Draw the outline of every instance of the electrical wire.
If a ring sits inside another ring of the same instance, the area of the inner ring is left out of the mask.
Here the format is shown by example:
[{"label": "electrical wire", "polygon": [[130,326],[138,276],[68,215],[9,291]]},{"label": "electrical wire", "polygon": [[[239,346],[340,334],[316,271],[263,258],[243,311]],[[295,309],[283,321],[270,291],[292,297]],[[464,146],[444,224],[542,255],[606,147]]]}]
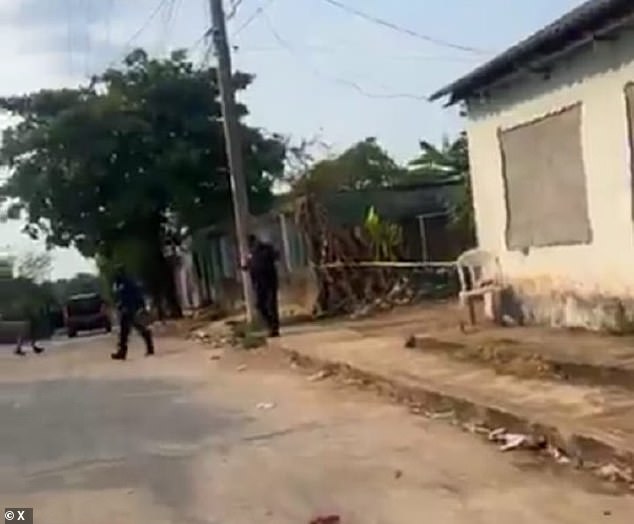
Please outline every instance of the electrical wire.
[{"label": "electrical wire", "polygon": [[162,48],[163,52],[169,44],[169,38],[173,24],[181,4],[181,0],[169,0],[169,3],[164,11],[165,15],[163,21],[163,30],[161,35],[159,35],[159,42],[156,48]]},{"label": "electrical wire", "polygon": [[68,63],[69,71],[71,75],[74,73],[73,46],[72,37],[73,39],[73,24],[71,4],[70,5],[71,0],[66,0],[64,4],[66,9],[66,31]]},{"label": "electrical wire", "polygon": [[235,17],[237,13],[238,9],[243,2],[245,0],[233,0],[230,11],[226,16],[226,20],[228,21]]},{"label": "electrical wire", "polygon": [[[139,38],[151,24],[161,12],[166,5],[169,0],[159,0],[155,7],[149,14],[142,24],[128,39],[122,47],[124,55],[127,51],[132,44]],[[118,61],[119,57],[114,58],[109,62],[108,67],[112,66]]]},{"label": "electrical wire", "polygon": [[85,36],[84,45],[85,46],[84,53],[84,73],[86,77],[89,77],[90,75],[92,52],[91,47],[92,47],[90,27],[91,21],[91,15],[90,2],[86,2],[85,0],[81,0],[81,4],[83,15],[85,18],[85,25],[88,29],[85,33],[84,38]]},{"label": "electrical wire", "polygon": [[270,7],[274,0],[267,0],[254,11],[232,34],[232,38],[234,38],[240,34],[244,30],[248,27],[260,16]]},{"label": "electrical wire", "polygon": [[285,49],[304,66],[308,68],[315,76],[350,88],[366,98],[379,99],[407,99],[423,101],[427,101],[427,97],[423,95],[418,95],[406,93],[375,93],[367,90],[356,82],[345,78],[327,75],[322,72],[318,69],[306,63],[305,59],[301,57],[288,41],[282,37],[273,25],[270,19],[266,13],[262,13],[262,17],[271,33],[280,46]]},{"label": "electrical wire", "polygon": [[146,19],[143,23],[127,41],[124,46],[124,48],[128,48],[150,25],[154,20],[160,13],[165,6],[169,0],[159,0],[156,6],[150,13]]},{"label": "electrical wire", "polygon": [[[441,61],[445,62],[450,61],[464,63],[472,63],[480,59],[475,56],[466,56],[464,55],[456,56],[429,54],[381,54],[373,53],[373,57],[389,60],[397,61],[401,60],[408,61]],[[307,44],[300,46],[302,50],[310,53],[319,54],[338,54],[343,52],[362,53],[367,54],[367,49],[364,47],[357,47],[356,49],[352,46],[340,43],[336,45]],[[241,53],[250,53],[286,51],[278,46],[273,46],[241,47],[236,48]]]},{"label": "electrical wire", "polygon": [[322,0],[330,5],[353,15],[364,19],[375,24],[388,28],[392,30],[436,45],[467,52],[483,55],[489,54],[487,51],[469,46],[459,44],[431,36],[414,31],[355,8],[344,3],[338,0]]}]

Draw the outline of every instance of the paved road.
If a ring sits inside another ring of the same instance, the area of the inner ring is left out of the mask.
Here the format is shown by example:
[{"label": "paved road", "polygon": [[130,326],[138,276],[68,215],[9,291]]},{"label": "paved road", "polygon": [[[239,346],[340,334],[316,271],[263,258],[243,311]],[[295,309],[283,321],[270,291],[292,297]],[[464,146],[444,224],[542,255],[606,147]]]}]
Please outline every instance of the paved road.
[{"label": "paved road", "polygon": [[[37,343],[47,349],[51,349],[55,351],[62,351],[76,347],[83,348],[94,348],[99,347],[103,348],[103,343],[110,341],[114,344],[116,343],[112,334],[108,334],[98,331],[85,333],[78,334],[77,338],[69,338],[66,334],[62,333],[56,335],[51,339],[39,341]],[[12,353],[15,348],[15,344],[8,344],[0,343],[0,356]],[[31,351],[28,340],[23,347],[25,351]],[[100,346],[93,344],[97,341],[101,342]]]},{"label": "paved road", "polygon": [[[341,514],[343,524],[497,523],[530,524],[632,523],[634,500],[580,476],[547,470],[525,454],[506,454],[444,423],[415,417],[370,395],[326,381],[314,383],[270,356],[228,356],[218,361],[209,359],[209,353],[180,341],[161,341],[159,358],[145,359],[138,344],[132,348],[131,360],[124,363],[107,361],[111,340],[97,337],[39,357],[0,357],[0,506],[34,506],[37,524],[243,523],[306,524],[319,513]],[[238,372],[241,359],[247,359],[248,369]]]}]

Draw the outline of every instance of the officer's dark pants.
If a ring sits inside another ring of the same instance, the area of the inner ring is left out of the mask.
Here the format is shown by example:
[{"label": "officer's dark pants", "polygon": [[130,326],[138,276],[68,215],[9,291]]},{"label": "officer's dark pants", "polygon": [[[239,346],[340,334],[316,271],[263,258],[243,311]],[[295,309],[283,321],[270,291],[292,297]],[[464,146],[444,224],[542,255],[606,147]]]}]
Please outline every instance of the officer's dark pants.
[{"label": "officer's dark pants", "polygon": [[125,311],[120,311],[119,316],[120,327],[119,334],[119,347],[118,354],[124,357],[127,355],[128,347],[128,342],[131,330],[133,328],[138,332],[145,342],[147,354],[154,354],[154,349],[152,337],[150,330],[141,322],[136,314]]},{"label": "officer's dark pants", "polygon": [[275,336],[279,335],[279,321],[278,298],[278,284],[277,279],[255,279],[253,282],[256,301],[256,306],[259,313],[266,325],[270,336]]},{"label": "officer's dark pants", "polygon": [[37,345],[38,333],[36,323],[33,319],[30,319],[24,331],[19,334],[18,339],[16,344],[15,353],[21,353],[22,349],[25,339],[28,339],[30,341],[32,349],[37,352],[42,352],[41,348]]}]

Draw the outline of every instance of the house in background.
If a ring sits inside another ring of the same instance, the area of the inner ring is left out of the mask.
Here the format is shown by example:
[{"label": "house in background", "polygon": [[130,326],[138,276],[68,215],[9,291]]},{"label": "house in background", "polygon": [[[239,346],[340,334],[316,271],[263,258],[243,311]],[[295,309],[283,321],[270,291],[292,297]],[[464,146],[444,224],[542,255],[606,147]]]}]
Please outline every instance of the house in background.
[{"label": "house in background", "polygon": [[463,103],[466,115],[478,242],[480,247],[497,255],[504,275],[514,289],[524,320],[560,326],[624,329],[634,316],[634,206],[633,202],[634,114],[634,0],[591,0],[457,81],[435,93],[431,99],[449,97],[449,104]]},{"label": "house in background", "polygon": [[[229,309],[236,307],[242,299],[241,271],[239,267],[238,249],[232,221],[214,224],[196,231],[188,238],[175,262],[175,278],[181,306],[185,309],[195,309],[208,304],[218,304]],[[251,219],[250,230],[260,238],[272,243],[280,251],[280,262],[278,266],[283,297],[292,302],[299,302],[301,306],[306,299],[301,295],[306,289],[309,272],[307,255],[304,242],[294,221],[292,212],[278,209]]]},{"label": "house in background", "polygon": [[[404,259],[409,261],[452,260],[464,247],[460,238],[450,233],[449,228],[453,209],[460,196],[464,181],[456,178],[402,186],[354,191],[333,191],[322,194],[318,199],[327,214],[329,227],[353,228],[363,225],[370,207],[374,208],[381,218],[400,225],[403,233],[402,253]],[[229,308],[235,307],[242,300],[241,273],[238,266],[238,253],[232,221],[210,226],[197,231],[189,238],[176,261],[175,277],[181,304],[184,309],[194,309],[204,304],[217,303]],[[312,310],[318,291],[310,261],[311,257],[304,234],[295,218],[295,200],[289,195],[280,196],[274,209],[267,214],[254,217],[249,229],[260,238],[272,243],[280,251],[280,302],[305,310]]]}]

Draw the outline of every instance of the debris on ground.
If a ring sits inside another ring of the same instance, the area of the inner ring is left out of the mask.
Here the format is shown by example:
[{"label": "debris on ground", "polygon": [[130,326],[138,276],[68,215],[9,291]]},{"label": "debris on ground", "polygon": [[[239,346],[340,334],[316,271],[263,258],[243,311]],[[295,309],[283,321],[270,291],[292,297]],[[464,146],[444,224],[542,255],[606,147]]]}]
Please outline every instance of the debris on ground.
[{"label": "debris on ground", "polygon": [[323,516],[319,516],[311,520],[309,524],[341,524],[341,519],[339,515],[333,515]]},{"label": "debris on ground", "polygon": [[333,375],[333,374],[332,370],[324,369],[323,369],[313,374],[308,377],[308,381],[313,382],[321,381]]},{"label": "debris on ground", "polygon": [[507,433],[507,432],[506,428],[500,427],[489,432],[488,439],[490,441],[499,441],[499,440],[503,435]]},{"label": "debris on ground", "polygon": [[423,407],[419,405],[410,405],[409,408],[410,413],[417,415],[425,415],[426,413]]},{"label": "debris on ground", "polygon": [[498,428],[488,433],[488,440],[500,444],[500,451],[504,452],[519,449],[525,449],[536,450],[546,448],[546,442],[544,438],[534,436],[520,433],[512,433],[507,431],[506,428]]},{"label": "debris on ground", "polygon": [[546,449],[547,454],[551,456],[557,463],[562,464],[570,464],[572,461],[563,451],[558,448],[554,446],[549,445]]},{"label": "debris on ground", "polygon": [[246,364],[242,364],[236,367],[236,369],[237,372],[242,372],[246,371],[248,367],[247,366]]},{"label": "debris on ground", "polygon": [[396,470],[394,474],[395,479],[399,479],[403,476],[403,472],[400,470]]},{"label": "debris on ground", "polygon": [[415,335],[410,335],[406,338],[405,343],[405,348],[409,349],[413,349],[417,347],[417,339]]},{"label": "debris on ground", "polygon": [[449,419],[455,417],[455,413],[452,409],[447,411],[441,412],[435,412],[428,414],[429,418],[434,419]]},{"label": "debris on ground", "polygon": [[597,474],[602,478],[614,482],[623,482],[630,483],[634,482],[634,476],[631,468],[627,468],[618,466],[612,463],[600,467],[596,470]]},{"label": "debris on ground", "polygon": [[276,404],[272,402],[261,402],[256,405],[256,408],[262,410],[269,410],[275,408]]},{"label": "debris on ground", "polygon": [[491,430],[482,424],[479,424],[471,422],[468,422],[462,425],[463,429],[471,433],[483,435],[489,435]]},{"label": "debris on ground", "polygon": [[209,345],[214,349],[233,348],[252,349],[260,347],[266,344],[266,337],[257,330],[255,326],[250,325],[239,319],[233,319],[221,320],[212,322],[202,327],[200,327],[190,332],[189,338],[205,345]]},{"label": "debris on ground", "polygon": [[503,452],[517,449],[526,445],[530,438],[526,435],[520,434],[505,434],[504,437],[504,442],[500,448]]},{"label": "debris on ground", "polygon": [[203,344],[211,345],[215,349],[219,349],[227,347],[232,347],[236,345],[237,341],[231,325],[224,321],[214,321],[189,333],[189,338]]}]

